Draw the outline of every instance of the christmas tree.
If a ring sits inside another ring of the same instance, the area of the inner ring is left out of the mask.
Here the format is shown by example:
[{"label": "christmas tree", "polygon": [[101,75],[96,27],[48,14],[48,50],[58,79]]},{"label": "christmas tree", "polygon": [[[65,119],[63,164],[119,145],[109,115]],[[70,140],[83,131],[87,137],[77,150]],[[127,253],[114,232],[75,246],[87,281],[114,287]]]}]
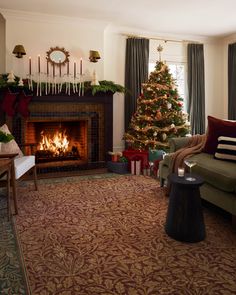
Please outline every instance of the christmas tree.
[{"label": "christmas tree", "polygon": [[183,111],[183,100],[178,93],[177,87],[167,65],[161,61],[156,62],[155,70],[151,73],[147,83],[142,84],[142,94],[138,97],[137,104],[137,111],[132,115],[130,126],[124,136],[125,141],[129,143],[132,148],[145,150],[149,149],[159,149],[168,150],[169,146],[168,139],[172,137],[179,137],[189,135],[190,125],[188,121],[188,114]]}]

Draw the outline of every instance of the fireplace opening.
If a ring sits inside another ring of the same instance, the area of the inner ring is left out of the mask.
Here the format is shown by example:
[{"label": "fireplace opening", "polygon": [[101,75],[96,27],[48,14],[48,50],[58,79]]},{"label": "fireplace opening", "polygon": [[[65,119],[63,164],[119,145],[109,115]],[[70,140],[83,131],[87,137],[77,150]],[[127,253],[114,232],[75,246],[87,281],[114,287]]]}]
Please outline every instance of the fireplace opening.
[{"label": "fireplace opening", "polygon": [[26,139],[26,143],[35,143],[35,149],[36,163],[42,163],[57,162],[58,166],[58,162],[79,161],[88,162],[88,123],[85,119],[80,121],[64,122],[28,122],[27,126]]}]

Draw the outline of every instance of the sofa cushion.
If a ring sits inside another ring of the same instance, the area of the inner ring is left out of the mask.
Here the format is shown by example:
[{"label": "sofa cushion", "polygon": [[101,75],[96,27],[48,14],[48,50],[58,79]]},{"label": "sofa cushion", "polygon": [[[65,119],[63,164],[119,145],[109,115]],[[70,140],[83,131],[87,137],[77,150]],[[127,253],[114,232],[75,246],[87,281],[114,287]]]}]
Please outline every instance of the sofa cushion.
[{"label": "sofa cushion", "polygon": [[18,179],[33,167],[35,166],[35,156],[21,156],[23,157],[16,158],[14,159],[15,173],[15,178]]},{"label": "sofa cushion", "polygon": [[223,161],[215,159],[214,156],[206,153],[201,153],[195,155],[190,158],[193,159],[197,162],[197,165],[192,168],[194,173],[198,174],[203,177],[204,181],[221,190],[228,192],[236,192],[236,163],[232,162]]},{"label": "sofa cushion", "polygon": [[215,158],[221,160],[232,161],[236,162],[236,138],[221,136],[218,139],[218,143],[215,155]]},{"label": "sofa cushion", "polygon": [[235,137],[236,137],[236,122],[223,120],[210,116],[208,116],[208,127],[206,143],[205,142],[204,151],[205,153],[214,154],[216,151],[217,146],[218,142],[218,137],[222,136]]}]

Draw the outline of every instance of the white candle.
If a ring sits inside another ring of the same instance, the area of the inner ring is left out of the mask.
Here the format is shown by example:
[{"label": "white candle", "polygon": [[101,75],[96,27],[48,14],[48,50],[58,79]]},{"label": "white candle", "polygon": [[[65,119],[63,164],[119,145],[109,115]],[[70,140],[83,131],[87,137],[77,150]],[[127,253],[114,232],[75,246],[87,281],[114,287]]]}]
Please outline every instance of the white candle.
[{"label": "white candle", "polygon": [[74,62],[74,78],[76,78],[76,62]]},{"label": "white candle", "polygon": [[31,75],[31,57],[29,57],[29,75]]},{"label": "white candle", "polygon": [[38,71],[40,74],[40,55],[38,55]]},{"label": "white candle", "polygon": [[184,177],[184,172],[185,172],[184,168],[180,168],[179,166],[178,171],[178,176],[180,177]]},{"label": "white candle", "polygon": [[80,58],[80,75],[82,75],[82,58]]},{"label": "white candle", "polygon": [[59,59],[59,75],[61,78],[61,59]]},{"label": "white candle", "polygon": [[46,58],[47,62],[47,76],[49,73],[49,62],[48,58]]}]

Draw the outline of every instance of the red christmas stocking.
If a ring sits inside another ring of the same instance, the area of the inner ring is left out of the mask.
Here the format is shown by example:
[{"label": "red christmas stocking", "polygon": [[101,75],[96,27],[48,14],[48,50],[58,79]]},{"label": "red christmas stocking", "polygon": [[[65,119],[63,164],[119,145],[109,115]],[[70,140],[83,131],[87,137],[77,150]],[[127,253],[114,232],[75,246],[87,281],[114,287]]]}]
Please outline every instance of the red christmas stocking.
[{"label": "red christmas stocking", "polygon": [[29,103],[32,98],[32,95],[26,96],[24,92],[23,92],[18,96],[19,102],[18,100],[17,112],[19,112],[23,117],[27,117],[29,116],[29,112],[28,107]]},{"label": "red christmas stocking", "polygon": [[6,112],[7,115],[12,117],[15,113],[15,106],[16,98],[17,94],[15,93],[11,93],[8,91],[3,98],[2,106],[1,106],[3,111]]}]

